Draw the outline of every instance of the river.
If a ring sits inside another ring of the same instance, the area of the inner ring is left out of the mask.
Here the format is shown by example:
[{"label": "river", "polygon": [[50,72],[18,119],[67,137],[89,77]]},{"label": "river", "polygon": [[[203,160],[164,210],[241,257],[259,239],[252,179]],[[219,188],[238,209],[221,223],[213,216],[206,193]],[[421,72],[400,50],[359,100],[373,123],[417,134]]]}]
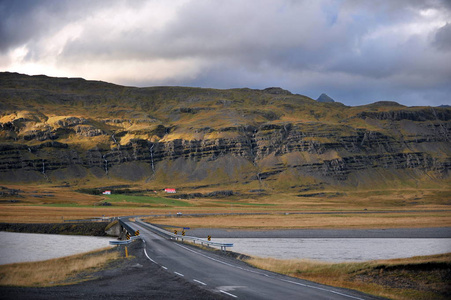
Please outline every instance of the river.
[{"label": "river", "polygon": [[24,233],[0,232],[0,264],[6,264],[20,262],[38,261],[67,256],[90,251],[110,246],[109,241],[115,239],[110,237],[75,236],[71,235],[38,234]]},{"label": "river", "polygon": [[[219,238],[213,240],[216,242],[233,243],[234,247],[228,250],[255,256],[283,259],[307,259],[333,262],[360,261],[401,258],[424,255],[430,255],[451,252],[451,238]],[[109,241],[115,239],[110,237],[73,236],[65,235],[37,234],[0,232],[0,264],[5,264],[17,262],[36,261],[66,256],[89,251],[109,246]]]},{"label": "river", "polygon": [[302,259],[317,260],[331,262],[351,262],[412,257],[417,256],[438,254],[451,252],[451,238],[219,238],[213,240],[216,242],[233,243],[235,247],[228,249],[235,252],[262,257],[270,257],[280,259]]}]

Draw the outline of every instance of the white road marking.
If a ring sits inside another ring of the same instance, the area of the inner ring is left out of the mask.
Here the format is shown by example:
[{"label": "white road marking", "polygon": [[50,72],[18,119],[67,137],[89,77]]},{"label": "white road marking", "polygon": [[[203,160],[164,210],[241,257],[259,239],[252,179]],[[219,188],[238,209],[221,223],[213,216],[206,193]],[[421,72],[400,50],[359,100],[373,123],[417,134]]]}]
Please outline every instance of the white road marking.
[{"label": "white road marking", "polygon": [[176,272],[173,272],[176,274],[180,276],[184,277],[184,275],[180,273]]},{"label": "white road marking", "polygon": [[266,275],[264,273],[241,267],[231,264],[228,263],[214,258],[204,254],[191,249],[181,245],[177,244],[174,244],[185,249],[192,252],[209,259],[220,263],[228,266],[246,271],[257,274],[262,275]]},{"label": "white road marking", "polygon": [[222,290],[220,290],[220,292],[235,298],[239,298],[237,296],[230,293],[226,292]]},{"label": "white road marking", "polygon": [[[230,264],[220,260],[214,258],[189,248],[176,243],[176,245],[206,258],[220,263],[231,267],[243,270],[248,272],[266,276],[267,277],[272,277],[262,272],[255,271],[245,268]],[[275,278],[281,281],[306,287],[310,288],[324,291],[339,295],[353,299],[360,300],[364,300],[364,299],[335,291],[328,289],[315,286],[278,278]],[[237,298],[237,296],[226,292],[222,290],[219,292],[226,294],[235,298]],[[147,254],[146,250],[144,249],[146,255],[150,260],[154,262]],[[185,276],[177,272],[173,272],[180,276]],[[203,284],[205,284],[197,280],[193,281]],[[161,266],[166,270],[169,268]]]},{"label": "white road marking", "polygon": [[149,257],[145,248],[144,247],[144,252],[147,258],[154,263],[156,263],[154,260]]},{"label": "white road marking", "polygon": [[207,284],[198,280],[194,279],[193,281],[205,286],[207,285]]},{"label": "white road marking", "polygon": [[325,291],[343,296],[354,299],[360,300],[364,300],[365,299],[349,295],[331,290],[315,286],[304,284],[288,280],[283,279],[279,279],[279,280],[290,283],[306,287],[319,290]]},{"label": "white road marking", "polygon": [[[255,271],[245,268],[233,265],[222,261],[211,257],[202,253],[196,251],[184,246],[177,244],[176,245],[178,246],[209,259],[220,263],[231,267],[243,270],[248,272],[266,276],[271,277],[266,274],[261,272]],[[331,290],[323,288],[305,284],[299,283],[292,281],[279,278],[275,278],[282,281],[310,288],[315,289],[321,290],[340,295],[353,299],[361,300],[365,299],[361,298],[349,295]]]}]

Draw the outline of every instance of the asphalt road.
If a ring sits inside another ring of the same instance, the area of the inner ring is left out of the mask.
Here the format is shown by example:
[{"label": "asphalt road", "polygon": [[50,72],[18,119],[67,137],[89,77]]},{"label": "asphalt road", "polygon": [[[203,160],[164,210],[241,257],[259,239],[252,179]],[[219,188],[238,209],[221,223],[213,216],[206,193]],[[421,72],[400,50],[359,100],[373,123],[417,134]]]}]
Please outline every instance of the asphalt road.
[{"label": "asphalt road", "polygon": [[350,290],[331,287],[293,278],[270,272],[253,268],[240,261],[218,255],[166,239],[152,232],[138,223],[132,222],[125,222],[135,230],[140,230],[140,235],[146,244],[144,251],[148,259],[163,269],[205,289],[231,298],[246,299],[343,299],[347,300],[358,299],[381,299],[359,292]]}]

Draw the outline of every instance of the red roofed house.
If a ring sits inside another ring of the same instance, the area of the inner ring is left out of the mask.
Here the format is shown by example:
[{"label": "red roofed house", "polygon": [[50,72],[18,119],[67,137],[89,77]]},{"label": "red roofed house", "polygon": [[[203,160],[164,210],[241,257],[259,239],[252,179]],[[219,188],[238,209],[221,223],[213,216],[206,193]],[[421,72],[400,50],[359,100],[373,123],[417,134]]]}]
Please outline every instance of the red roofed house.
[{"label": "red roofed house", "polygon": [[167,193],[176,193],[176,189],[173,189],[167,188],[163,190]]}]

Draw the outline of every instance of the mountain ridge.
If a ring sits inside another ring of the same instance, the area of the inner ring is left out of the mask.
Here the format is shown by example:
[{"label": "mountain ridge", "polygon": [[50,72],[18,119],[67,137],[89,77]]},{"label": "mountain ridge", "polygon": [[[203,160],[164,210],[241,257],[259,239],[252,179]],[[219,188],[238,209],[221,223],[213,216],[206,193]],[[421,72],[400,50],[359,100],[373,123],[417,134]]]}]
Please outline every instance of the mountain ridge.
[{"label": "mountain ridge", "polygon": [[340,103],[324,103],[274,87],[262,90],[242,88],[222,90],[185,87],[127,87],[103,82],[80,79],[31,76],[14,73],[0,73],[0,182],[78,181],[81,185],[96,181],[115,180],[133,182],[143,182],[164,186],[168,181],[180,185],[243,185],[250,188],[279,189],[321,189],[325,186],[367,186],[397,182],[402,185],[413,185],[424,182],[431,184],[449,181],[449,171],[451,164],[451,109],[444,107],[406,107],[399,104],[380,102],[358,107],[348,107]]}]

